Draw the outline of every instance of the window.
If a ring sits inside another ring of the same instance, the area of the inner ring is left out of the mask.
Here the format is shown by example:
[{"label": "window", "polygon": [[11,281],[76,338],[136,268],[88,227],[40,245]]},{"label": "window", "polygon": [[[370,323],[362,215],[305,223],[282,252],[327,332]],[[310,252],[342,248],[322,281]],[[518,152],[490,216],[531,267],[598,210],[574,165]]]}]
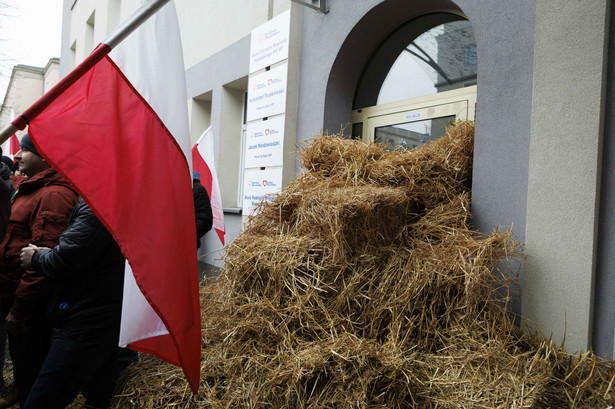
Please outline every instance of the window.
[{"label": "window", "polygon": [[379,92],[377,101],[378,105],[427,95],[468,86],[476,84],[477,70],[476,43],[474,39],[472,28],[468,21],[464,20],[441,24],[425,32],[410,42],[401,52],[388,73]]},{"label": "window", "polygon": [[477,62],[476,44],[470,22],[459,15],[448,13],[432,13],[414,19],[402,25],[383,41],[366,66],[355,93],[354,108],[351,115],[352,137],[382,143],[390,147],[399,147],[413,148],[441,136],[448,125],[459,119],[474,119],[474,112],[476,96]]}]

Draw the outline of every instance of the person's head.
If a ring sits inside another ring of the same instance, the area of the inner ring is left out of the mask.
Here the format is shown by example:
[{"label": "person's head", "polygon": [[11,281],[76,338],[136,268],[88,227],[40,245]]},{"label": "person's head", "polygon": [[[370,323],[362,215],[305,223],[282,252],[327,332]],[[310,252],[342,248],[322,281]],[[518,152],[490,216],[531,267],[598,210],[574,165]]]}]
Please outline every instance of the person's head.
[{"label": "person's head", "polygon": [[42,158],[37,151],[33,143],[27,134],[24,134],[20,142],[20,150],[14,155],[19,167],[19,171],[28,177],[31,177],[45,170],[50,168],[49,163]]},{"label": "person's head", "polygon": [[13,170],[13,161],[8,156],[2,155],[0,159],[8,168],[12,173]]}]

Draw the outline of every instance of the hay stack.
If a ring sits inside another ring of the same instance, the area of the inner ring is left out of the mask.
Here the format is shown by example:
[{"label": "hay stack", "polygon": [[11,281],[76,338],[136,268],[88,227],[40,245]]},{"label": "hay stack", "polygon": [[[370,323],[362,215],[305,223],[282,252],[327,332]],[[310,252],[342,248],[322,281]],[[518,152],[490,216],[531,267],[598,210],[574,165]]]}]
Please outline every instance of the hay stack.
[{"label": "hay stack", "polygon": [[115,403],[116,408],[206,407],[225,408],[516,408],[604,407],[614,403],[615,366],[590,354],[572,356],[536,335],[526,335],[514,326],[505,311],[505,279],[523,258],[520,247],[507,230],[484,236],[471,231],[469,206],[473,143],[473,122],[460,122],[449,128],[445,137],[413,150],[385,151],[378,145],[324,136],[315,137],[302,149],[301,163],[307,170],[271,201],[260,205],[256,216],[250,218],[243,232],[227,248],[224,271],[217,282],[202,289],[202,381],[199,395],[191,398],[180,370],[150,357],[130,368]]}]

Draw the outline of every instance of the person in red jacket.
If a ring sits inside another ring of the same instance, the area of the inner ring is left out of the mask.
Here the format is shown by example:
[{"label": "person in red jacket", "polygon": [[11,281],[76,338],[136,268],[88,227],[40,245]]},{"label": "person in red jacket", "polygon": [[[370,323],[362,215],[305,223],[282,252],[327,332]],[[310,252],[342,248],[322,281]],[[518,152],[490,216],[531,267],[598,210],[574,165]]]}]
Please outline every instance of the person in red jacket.
[{"label": "person in red jacket", "polygon": [[49,283],[43,274],[22,268],[20,260],[21,249],[30,243],[44,247],[53,247],[57,245],[60,234],[66,229],[71,212],[78,200],[78,196],[68,184],[38,153],[35,146],[26,133],[20,141],[20,151],[15,154],[20,171],[27,176],[11,177],[15,190],[12,199],[11,214],[5,235],[0,245],[0,303],[8,332],[9,346],[20,404],[23,405],[48,352],[51,340],[51,330],[45,321],[45,315]]}]

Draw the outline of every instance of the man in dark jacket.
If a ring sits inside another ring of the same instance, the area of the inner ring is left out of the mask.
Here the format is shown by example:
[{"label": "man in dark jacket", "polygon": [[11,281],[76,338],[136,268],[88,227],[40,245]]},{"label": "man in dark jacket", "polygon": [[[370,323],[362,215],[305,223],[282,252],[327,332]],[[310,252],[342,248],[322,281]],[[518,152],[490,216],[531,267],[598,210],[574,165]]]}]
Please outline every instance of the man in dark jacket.
[{"label": "man in dark jacket", "polygon": [[71,216],[69,226],[59,239],[59,244],[52,249],[42,248],[31,245],[22,250],[21,259],[24,268],[35,270],[50,278],[55,287],[50,319],[60,331],[54,339],[47,358],[29,394],[25,407],[34,409],[49,408],[63,408],[73,401],[80,391],[86,399],[87,407],[106,408],[113,395],[120,325],[125,259],[111,235],[81,198]]},{"label": "man in dark jacket", "polygon": [[[10,179],[11,176],[13,175],[12,164],[10,166],[5,162],[4,158],[7,158],[11,164],[11,159],[5,156],[2,156],[2,161],[0,161],[0,177],[4,182],[8,189],[11,195],[14,193],[14,188]],[[2,155],[2,150],[0,146],[0,155]]]},{"label": "man in dark jacket", "polygon": [[70,213],[77,202],[77,195],[38,153],[35,146],[26,134],[21,138],[20,151],[14,154],[25,177],[11,176],[16,190],[12,198],[12,208],[6,234],[0,244],[0,297],[3,315],[9,335],[9,348],[13,365],[14,375],[21,405],[25,402],[25,398],[38,373],[47,353],[50,343],[51,331],[44,321],[44,312],[46,307],[47,285],[43,274],[21,268],[20,257],[21,249],[31,243],[40,246],[54,247],[57,243],[59,235],[66,229]]},{"label": "man in dark jacket", "polygon": [[193,196],[195,209],[197,241],[197,249],[200,248],[200,239],[212,228],[213,222],[213,216],[210,199],[204,186],[200,182],[200,173],[193,171]]}]

